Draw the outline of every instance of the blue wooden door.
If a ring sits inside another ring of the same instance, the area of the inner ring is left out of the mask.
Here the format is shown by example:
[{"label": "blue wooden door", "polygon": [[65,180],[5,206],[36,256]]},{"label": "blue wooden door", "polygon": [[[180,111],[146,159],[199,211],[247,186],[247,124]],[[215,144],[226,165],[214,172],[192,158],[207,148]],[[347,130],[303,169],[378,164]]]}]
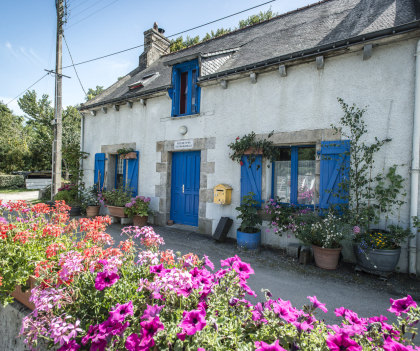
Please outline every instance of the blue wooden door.
[{"label": "blue wooden door", "polygon": [[172,168],[171,191],[171,205],[170,218],[176,223],[197,226],[198,222],[199,197],[200,179],[200,151],[193,151],[191,152],[177,152],[172,154]]}]

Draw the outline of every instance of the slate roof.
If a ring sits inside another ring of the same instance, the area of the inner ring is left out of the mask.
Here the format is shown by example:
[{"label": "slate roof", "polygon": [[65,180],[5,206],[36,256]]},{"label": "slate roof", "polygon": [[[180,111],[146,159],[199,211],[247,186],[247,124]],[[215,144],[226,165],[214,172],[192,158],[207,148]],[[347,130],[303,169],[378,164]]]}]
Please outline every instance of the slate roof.
[{"label": "slate roof", "polygon": [[[202,69],[200,80],[218,74],[252,64],[313,48],[320,47],[370,33],[379,33],[384,30],[413,23],[418,27],[418,0],[325,0],[306,7],[280,15],[270,20],[226,34],[222,36],[164,56],[143,71],[137,68],[93,99],[82,105],[81,109],[90,108],[104,104],[119,101],[168,89],[171,84],[171,74],[172,68],[167,63],[196,55],[202,55]],[[141,88],[130,91],[128,86],[155,72],[159,72],[159,76],[147,83]]]}]

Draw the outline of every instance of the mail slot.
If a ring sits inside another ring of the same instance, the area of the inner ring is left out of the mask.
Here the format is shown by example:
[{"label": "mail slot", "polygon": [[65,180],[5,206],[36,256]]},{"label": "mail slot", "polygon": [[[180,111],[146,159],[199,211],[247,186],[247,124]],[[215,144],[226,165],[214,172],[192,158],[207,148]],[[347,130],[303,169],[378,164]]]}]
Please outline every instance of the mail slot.
[{"label": "mail slot", "polygon": [[229,186],[225,184],[219,184],[214,187],[214,203],[226,205],[231,203],[231,201],[232,187]]}]

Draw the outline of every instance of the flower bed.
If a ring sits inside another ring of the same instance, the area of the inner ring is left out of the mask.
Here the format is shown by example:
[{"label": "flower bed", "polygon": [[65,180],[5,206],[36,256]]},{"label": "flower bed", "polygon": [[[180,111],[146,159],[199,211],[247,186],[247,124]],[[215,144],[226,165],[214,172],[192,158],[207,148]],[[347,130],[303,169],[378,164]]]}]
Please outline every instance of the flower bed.
[{"label": "flower bed", "polygon": [[[342,317],[342,323],[329,326],[314,316],[318,310],[326,312],[326,307],[313,296],[309,296],[309,303],[301,309],[294,308],[290,302],[279,299],[274,300],[268,291],[264,291],[265,302],[253,304],[246,299],[246,295],[257,296],[246,283],[254,270],[237,256],[220,261],[222,268],[215,271],[213,263],[205,256],[201,259],[192,253],[182,256],[169,250],[159,250],[164,240],[150,227],[124,227],[121,233],[128,238],[116,247],[112,246],[112,238],[104,232],[109,221],[105,216],[65,223],[60,203],[55,209],[27,207],[23,202],[18,206],[8,203],[0,208],[17,210],[20,221],[2,219],[0,246],[6,265],[0,265],[0,290],[2,302],[10,301],[6,295],[17,282],[8,267],[12,264],[5,247],[18,252],[33,247],[32,262],[21,261],[28,275],[35,274],[38,284],[32,291],[31,299],[36,309],[23,320],[22,333],[28,345],[35,347],[38,339],[42,338],[64,350],[88,349],[93,350],[335,350],[419,350],[410,343],[413,326],[420,320],[420,310],[410,296],[399,300],[391,300],[390,311],[398,316],[398,325],[389,325],[384,317],[361,318],[354,312],[343,307],[336,310],[336,315]],[[24,282],[23,272],[18,278]]]}]

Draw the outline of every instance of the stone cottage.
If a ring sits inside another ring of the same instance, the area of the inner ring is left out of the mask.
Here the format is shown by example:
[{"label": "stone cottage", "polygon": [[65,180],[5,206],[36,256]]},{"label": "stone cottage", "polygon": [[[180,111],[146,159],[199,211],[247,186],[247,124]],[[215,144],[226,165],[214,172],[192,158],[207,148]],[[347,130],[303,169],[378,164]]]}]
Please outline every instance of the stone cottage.
[{"label": "stone cottage", "polygon": [[[331,124],[337,124],[343,113],[337,101],[339,97],[348,103],[367,108],[366,117],[368,129],[374,133],[368,138],[393,138],[379,153],[376,163],[385,168],[398,163],[398,172],[406,178],[407,203],[402,209],[400,217],[407,225],[411,216],[418,214],[418,200],[420,96],[420,64],[418,56],[420,5],[418,0],[324,0],[249,27],[238,30],[173,53],[169,51],[170,42],[156,25],[143,33],[145,45],[137,67],[98,96],[82,105],[82,150],[91,154],[83,163],[85,183],[91,185],[97,182],[108,189],[124,184],[131,187],[135,193],[151,197],[155,224],[166,225],[169,220],[194,227],[201,233],[212,234],[222,216],[234,218],[242,195],[252,190],[261,202],[277,195],[283,202],[306,205],[328,204],[332,199],[323,198],[327,184],[334,185],[334,172],[323,166],[319,156],[324,144],[342,139],[331,130]],[[268,168],[266,160],[258,157],[251,167],[241,166],[230,159],[228,146],[235,138],[253,132],[260,138],[274,131],[270,140],[283,149],[280,158]],[[416,237],[403,251],[399,266],[401,270],[420,273],[420,244]],[[231,204],[221,205],[213,202],[213,188],[219,184],[228,184],[233,188]],[[286,236],[279,237],[264,229],[262,235],[263,244],[285,247],[295,240]],[[116,151],[122,148],[132,148],[137,151],[137,159],[120,160]],[[228,236],[235,237],[236,221]]]}]

